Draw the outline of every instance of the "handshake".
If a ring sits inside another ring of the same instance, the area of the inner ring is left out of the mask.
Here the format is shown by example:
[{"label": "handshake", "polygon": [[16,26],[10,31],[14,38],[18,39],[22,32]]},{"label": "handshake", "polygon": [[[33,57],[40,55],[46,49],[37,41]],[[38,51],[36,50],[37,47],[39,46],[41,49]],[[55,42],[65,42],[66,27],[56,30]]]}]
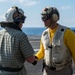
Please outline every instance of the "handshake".
[{"label": "handshake", "polygon": [[37,63],[38,58],[35,56],[35,60],[32,64],[35,66]]}]

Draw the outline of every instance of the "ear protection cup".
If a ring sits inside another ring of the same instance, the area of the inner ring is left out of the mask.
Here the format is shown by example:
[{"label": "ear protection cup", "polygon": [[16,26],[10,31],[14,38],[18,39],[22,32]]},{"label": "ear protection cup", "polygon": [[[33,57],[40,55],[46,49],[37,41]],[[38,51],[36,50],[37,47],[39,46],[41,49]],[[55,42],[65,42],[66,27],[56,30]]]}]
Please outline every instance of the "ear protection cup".
[{"label": "ear protection cup", "polygon": [[59,20],[58,15],[54,13],[51,18],[53,21],[58,21]]},{"label": "ear protection cup", "polygon": [[21,23],[20,22],[21,18],[17,17],[15,19],[14,17],[14,22],[17,24]]},{"label": "ear protection cup", "polygon": [[52,7],[51,8],[50,7],[51,11],[49,15],[52,17],[50,17],[51,19],[52,20],[55,22],[59,20],[59,13],[57,9]]}]

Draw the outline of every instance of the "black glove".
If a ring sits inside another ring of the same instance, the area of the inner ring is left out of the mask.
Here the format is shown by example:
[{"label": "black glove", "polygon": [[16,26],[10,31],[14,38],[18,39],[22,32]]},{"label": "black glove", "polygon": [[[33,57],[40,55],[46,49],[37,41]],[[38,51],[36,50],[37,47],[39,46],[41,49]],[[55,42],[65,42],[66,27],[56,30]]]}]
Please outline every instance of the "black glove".
[{"label": "black glove", "polygon": [[37,63],[38,58],[35,56],[35,60],[32,64],[35,66]]}]

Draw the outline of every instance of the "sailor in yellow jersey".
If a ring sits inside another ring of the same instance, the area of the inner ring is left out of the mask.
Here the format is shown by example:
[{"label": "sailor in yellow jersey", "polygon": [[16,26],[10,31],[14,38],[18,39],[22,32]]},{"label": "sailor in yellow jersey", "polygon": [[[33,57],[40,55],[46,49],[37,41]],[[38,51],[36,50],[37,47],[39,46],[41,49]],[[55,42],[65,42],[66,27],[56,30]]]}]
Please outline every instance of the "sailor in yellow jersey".
[{"label": "sailor in yellow jersey", "polygon": [[75,36],[74,32],[69,29],[68,27],[64,26],[61,25],[56,22],[59,20],[59,13],[57,9],[58,8],[52,7],[47,7],[45,8],[44,9],[41,14],[42,16],[42,21],[43,21],[45,26],[47,29],[42,33],[40,45],[40,49],[35,55],[35,56],[38,61],[42,59],[43,58],[44,58],[43,71],[43,75],[71,75],[73,74],[72,65],[72,57],[75,63]]}]

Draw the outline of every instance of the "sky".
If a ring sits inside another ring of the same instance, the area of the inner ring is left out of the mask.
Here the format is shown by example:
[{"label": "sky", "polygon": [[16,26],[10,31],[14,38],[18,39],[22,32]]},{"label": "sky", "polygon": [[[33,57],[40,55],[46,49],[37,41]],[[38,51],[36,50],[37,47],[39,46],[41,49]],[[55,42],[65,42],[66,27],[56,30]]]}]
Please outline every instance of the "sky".
[{"label": "sky", "polygon": [[5,15],[7,10],[11,7],[15,5],[16,6],[23,9],[25,14],[27,17],[24,24],[23,23],[23,27],[44,27],[44,25],[41,19],[41,13],[44,8],[49,6],[49,7],[53,6],[51,7],[55,7],[59,10],[60,18],[58,22],[60,24],[64,26],[71,27],[75,27],[75,0],[0,0],[0,22],[3,21],[5,21]]}]

